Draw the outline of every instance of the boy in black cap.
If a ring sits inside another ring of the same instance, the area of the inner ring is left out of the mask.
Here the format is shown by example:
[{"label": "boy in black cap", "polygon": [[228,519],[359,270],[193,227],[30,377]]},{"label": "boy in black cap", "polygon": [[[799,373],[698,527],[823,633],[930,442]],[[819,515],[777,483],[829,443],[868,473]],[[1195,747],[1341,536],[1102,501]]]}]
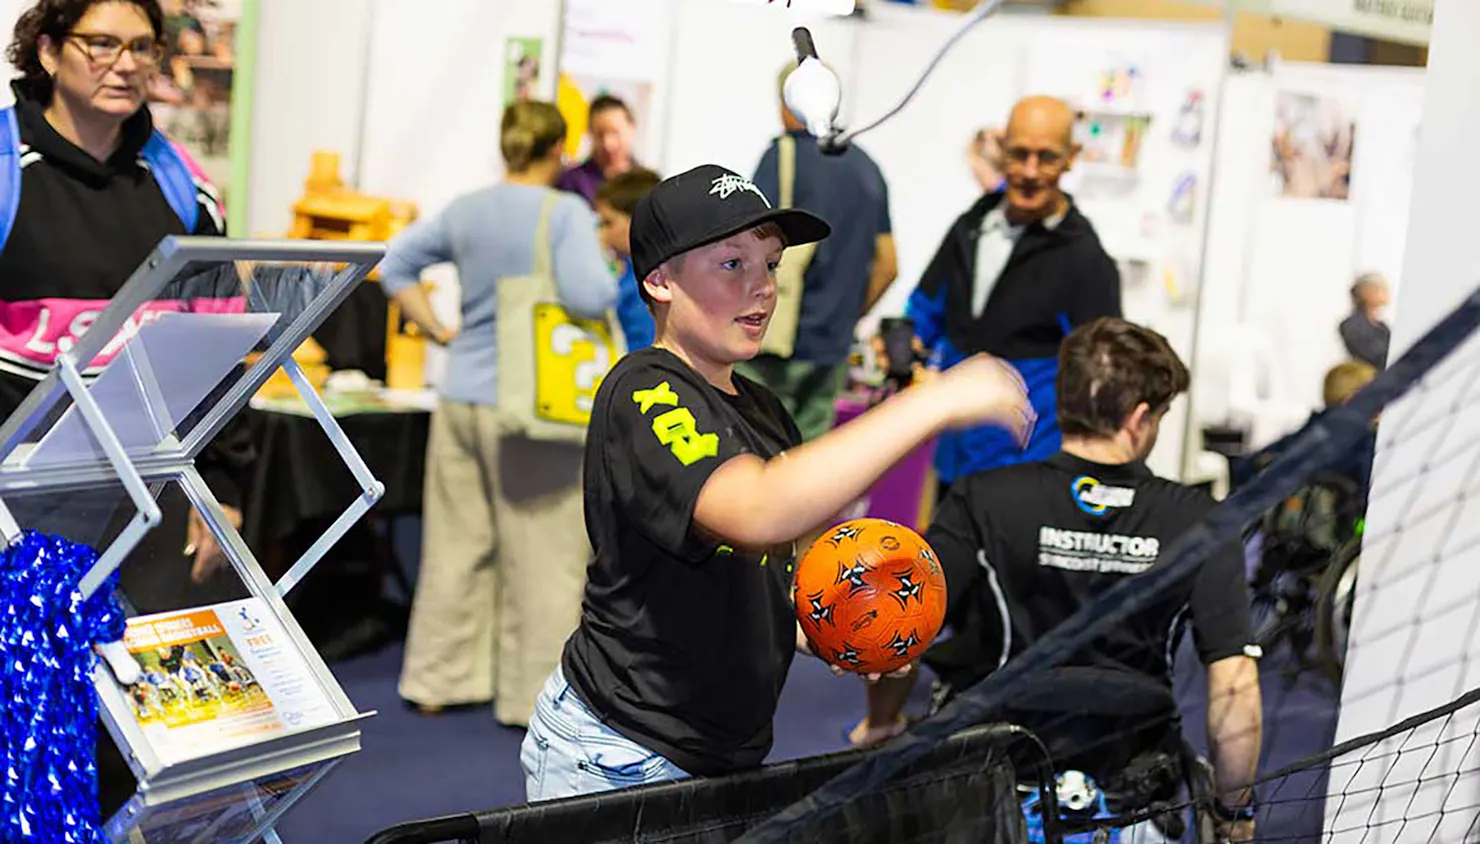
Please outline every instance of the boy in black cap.
[{"label": "boy in black cap", "polygon": [[775,271],[785,246],[816,242],[829,235],[828,224],[804,211],[775,209],[753,182],[710,164],[663,181],[638,204],[630,227],[634,269],[656,321],[656,343],[624,357],[606,376],[595,397],[585,453],[585,519],[593,551],[580,626],[568,641],[561,664],[540,693],[521,752],[529,800],[550,799],[694,775],[717,775],[761,765],[772,744],[772,718],[793,654],[803,646],[789,595],[798,538],[820,529],[899,460],[946,427],[997,422],[1025,437],[1033,422],[1021,380],[1008,365],[981,355],[892,398],[865,416],[805,445],[779,401],[763,387],[734,373],[734,364],[757,355],[776,298]]}]

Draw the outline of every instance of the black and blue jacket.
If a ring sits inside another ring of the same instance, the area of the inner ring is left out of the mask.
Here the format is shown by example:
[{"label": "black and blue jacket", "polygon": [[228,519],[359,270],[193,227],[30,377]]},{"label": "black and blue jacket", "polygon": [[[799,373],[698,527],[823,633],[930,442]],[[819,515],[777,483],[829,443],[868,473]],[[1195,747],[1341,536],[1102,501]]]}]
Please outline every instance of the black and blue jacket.
[{"label": "black and blue jacket", "polygon": [[949,483],[970,473],[1029,460],[1044,460],[1059,451],[1061,439],[1057,421],[1055,383],[1059,345],[1072,329],[1101,316],[1121,316],[1120,280],[1116,264],[1103,248],[1090,222],[1071,204],[1061,221],[1051,228],[1035,221],[1021,234],[979,317],[973,314],[972,297],[978,241],[984,217],[1004,199],[1003,192],[987,194],[956,220],[908,301],[906,315],[914,321],[915,331],[936,364],[944,369],[979,351],[1011,361],[1025,378],[1039,422],[1026,449],[1020,449],[1006,430],[993,426],[944,433],[937,443],[935,463],[940,481]]}]

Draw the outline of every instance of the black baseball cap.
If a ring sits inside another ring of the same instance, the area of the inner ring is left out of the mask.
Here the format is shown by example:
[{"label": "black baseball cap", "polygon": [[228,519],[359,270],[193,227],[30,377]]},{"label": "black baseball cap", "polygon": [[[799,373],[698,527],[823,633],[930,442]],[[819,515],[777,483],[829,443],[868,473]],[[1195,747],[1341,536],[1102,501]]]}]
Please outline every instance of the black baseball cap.
[{"label": "black baseball cap", "polygon": [[819,242],[830,234],[830,226],[820,218],[803,210],[774,208],[758,187],[748,179],[717,165],[703,165],[661,182],[639,201],[635,209],[630,229],[631,251],[635,277],[639,284],[657,267],[678,255],[766,223],[774,223],[780,228],[788,246]]}]

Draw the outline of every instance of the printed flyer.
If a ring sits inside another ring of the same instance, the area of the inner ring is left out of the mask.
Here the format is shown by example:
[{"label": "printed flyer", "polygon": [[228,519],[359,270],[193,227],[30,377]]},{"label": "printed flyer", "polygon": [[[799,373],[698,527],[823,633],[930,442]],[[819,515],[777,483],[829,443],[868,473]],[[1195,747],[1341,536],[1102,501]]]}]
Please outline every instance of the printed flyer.
[{"label": "printed flyer", "polygon": [[254,598],[188,610],[137,617],[129,621],[123,643],[142,669],[142,678],[125,691],[140,726],[156,753],[167,763],[202,756],[265,738],[268,734],[329,723],[337,718],[331,703],[275,617],[266,610],[260,599]]}]

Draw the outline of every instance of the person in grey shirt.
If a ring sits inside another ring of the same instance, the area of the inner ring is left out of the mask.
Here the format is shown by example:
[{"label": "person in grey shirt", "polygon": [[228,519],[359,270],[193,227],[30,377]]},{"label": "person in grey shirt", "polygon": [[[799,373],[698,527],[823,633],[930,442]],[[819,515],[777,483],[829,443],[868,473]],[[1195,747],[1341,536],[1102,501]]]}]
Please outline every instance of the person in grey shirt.
[{"label": "person in grey shirt", "polygon": [[[502,121],[501,148],[508,172],[504,181],[457,198],[441,213],[412,226],[391,243],[380,269],[383,288],[413,323],[449,350],[448,368],[433,417],[427,450],[422,557],[399,688],[401,697],[428,715],[446,707],[493,701],[496,719],[511,727],[526,725],[541,684],[558,662],[563,642],[577,625],[590,549],[582,524],[581,445],[509,435],[499,410],[498,284],[531,277],[547,264],[560,303],[573,318],[598,318],[616,303],[617,285],[599,246],[595,217],[580,197],[552,190],[562,169],[566,124],[553,104],[521,100],[509,106]],[[461,326],[446,326],[435,314],[419,276],[428,266],[455,263],[460,283]]]}]

